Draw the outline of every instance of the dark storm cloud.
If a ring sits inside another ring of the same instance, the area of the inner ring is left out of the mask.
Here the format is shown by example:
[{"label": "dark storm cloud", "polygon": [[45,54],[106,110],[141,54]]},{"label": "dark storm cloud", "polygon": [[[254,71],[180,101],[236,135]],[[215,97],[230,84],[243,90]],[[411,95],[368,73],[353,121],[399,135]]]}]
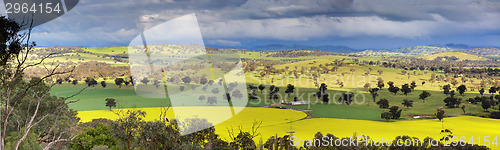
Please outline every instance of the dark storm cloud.
[{"label": "dark storm cloud", "polygon": [[449,20],[456,21],[477,21],[480,17],[486,13],[500,13],[500,1],[482,0],[399,0],[395,1],[391,0],[357,0],[353,7],[354,13],[362,13],[376,15],[388,20],[399,21],[426,20],[433,20],[432,14],[439,15]]},{"label": "dark storm cloud", "polygon": [[480,0],[349,0],[238,0],[234,1],[220,0],[144,0],[140,1],[130,0],[82,0],[74,9],[67,14],[44,25],[37,27],[34,34],[38,40],[46,45],[74,45],[107,46],[111,43],[125,45],[134,37],[139,34],[144,26],[149,27],[191,13],[196,13],[202,33],[208,43],[231,45],[239,45],[240,41],[251,40],[277,40],[306,41],[312,39],[342,38],[371,37],[375,38],[380,37],[418,39],[428,39],[434,36],[472,36],[477,37],[483,34],[499,33],[500,1]]}]

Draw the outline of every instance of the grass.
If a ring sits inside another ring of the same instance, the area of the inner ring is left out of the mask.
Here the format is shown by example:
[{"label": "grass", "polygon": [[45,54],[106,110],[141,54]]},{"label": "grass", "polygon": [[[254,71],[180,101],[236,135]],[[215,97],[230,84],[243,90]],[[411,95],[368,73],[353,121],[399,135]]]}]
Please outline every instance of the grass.
[{"label": "grass", "polygon": [[[165,106],[169,104],[168,99],[145,98],[138,95],[136,93],[132,86],[122,86],[122,89],[115,86],[117,85],[112,85],[111,86],[109,82],[107,87],[103,88],[99,85],[95,87],[88,88],[78,95],[69,100],[79,100],[78,102],[69,104],[70,108],[78,111],[91,110],[104,110],[109,108],[105,106],[105,98],[112,98],[116,99],[119,107],[126,108],[133,108],[154,107]],[[51,90],[51,94],[62,97],[70,96],[77,93],[85,87],[81,84],[75,86],[71,85],[64,83],[66,84],[56,86]]]}]

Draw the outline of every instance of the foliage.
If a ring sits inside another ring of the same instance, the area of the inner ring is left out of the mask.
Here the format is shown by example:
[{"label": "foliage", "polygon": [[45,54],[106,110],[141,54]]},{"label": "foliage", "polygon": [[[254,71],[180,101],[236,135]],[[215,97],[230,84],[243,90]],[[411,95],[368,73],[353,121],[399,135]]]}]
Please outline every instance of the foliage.
[{"label": "foliage", "polygon": [[443,86],[443,91],[444,89],[443,93],[446,95],[450,94],[450,92],[451,86],[448,84]]},{"label": "foliage", "polygon": [[388,120],[390,120],[392,118],[392,114],[389,112],[384,112],[381,114],[381,118]]},{"label": "foliage", "polygon": [[451,96],[449,97],[448,97],[443,100],[446,104],[444,105],[447,106],[449,108],[457,108],[461,106],[459,106],[461,103],[461,98],[458,98]]},{"label": "foliage", "polygon": [[113,98],[107,98],[105,99],[106,101],[106,106],[109,107],[110,112],[112,107],[116,107],[116,100]]},{"label": "foliage", "polygon": [[462,86],[461,84],[458,88],[457,86],[457,90],[461,96],[462,95],[463,95],[467,89],[467,87],[466,86],[462,84]]},{"label": "foliage", "polygon": [[409,100],[405,99],[405,101],[404,99],[402,105],[408,108],[411,107],[413,107],[413,100]]},{"label": "foliage", "polygon": [[293,85],[289,84],[287,86],[287,90],[286,88],[285,93],[287,93],[287,95],[289,95],[293,93],[295,88]]},{"label": "foliage", "polygon": [[135,148],[138,141],[137,142],[137,137],[140,132],[140,127],[145,123],[143,119],[144,116],[145,118],[146,113],[140,110],[136,111],[134,111],[128,110],[125,115],[127,116],[121,116],[121,118],[115,121],[111,124],[111,130],[114,131],[110,134],[118,140],[123,141],[125,145],[122,145],[123,148],[131,149]]},{"label": "foliage", "polygon": [[407,96],[409,92],[410,94],[412,91],[412,90],[408,84],[405,84],[401,86],[403,87],[400,89],[403,93],[404,94]]},{"label": "foliage", "polygon": [[121,86],[124,82],[125,80],[122,78],[116,78],[114,81],[116,85],[118,85],[121,89]]},{"label": "foliage", "polygon": [[350,105],[352,103],[352,99],[354,96],[354,94],[349,92],[348,93],[344,93],[340,96],[338,101],[341,103],[346,103],[344,104]]},{"label": "foliage", "polygon": [[376,98],[379,94],[376,92],[380,89],[378,88],[373,88],[369,90],[370,93],[372,97],[374,102],[376,101]]},{"label": "foliage", "polygon": [[401,115],[402,110],[398,108],[400,107],[397,106],[393,106],[389,108],[389,112],[390,112],[392,117],[390,118],[393,119],[398,119],[402,116]]},{"label": "foliage", "polygon": [[424,103],[426,101],[424,100],[432,95],[430,93],[426,91],[421,91],[423,92],[419,95],[419,99],[422,99]]},{"label": "foliage", "polygon": [[440,120],[438,121],[442,121],[445,115],[445,111],[441,108],[440,108],[438,109],[437,110],[436,117]]},{"label": "foliage", "polygon": [[379,105],[379,108],[388,108],[389,106],[389,101],[386,99],[381,99],[375,104]]},{"label": "foliage", "polygon": [[106,146],[109,148],[113,148],[117,146],[117,142],[111,135],[111,131],[109,126],[102,123],[98,123],[95,127],[84,127],[86,128],[82,130],[83,134],[81,134],[75,138],[74,142],[71,143],[73,144],[68,145],[73,149],[80,150],[84,150],[91,149],[94,147],[99,145]]}]

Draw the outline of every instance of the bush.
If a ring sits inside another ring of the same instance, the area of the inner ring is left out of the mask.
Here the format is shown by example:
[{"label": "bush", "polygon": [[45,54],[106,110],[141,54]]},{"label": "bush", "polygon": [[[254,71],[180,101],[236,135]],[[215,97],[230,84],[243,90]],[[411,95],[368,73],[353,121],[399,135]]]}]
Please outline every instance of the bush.
[{"label": "bush", "polygon": [[500,119],[500,111],[494,111],[496,112],[491,112],[489,116],[490,118],[499,119]]}]

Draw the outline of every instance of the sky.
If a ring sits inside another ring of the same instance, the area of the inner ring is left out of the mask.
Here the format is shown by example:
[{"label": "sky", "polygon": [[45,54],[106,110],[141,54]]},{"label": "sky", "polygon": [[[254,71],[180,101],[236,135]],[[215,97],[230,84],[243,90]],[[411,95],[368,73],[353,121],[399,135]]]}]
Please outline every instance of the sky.
[{"label": "sky", "polygon": [[77,46],[92,47],[125,46],[129,44],[131,40],[142,33],[146,29],[170,20],[190,14],[195,13],[205,45],[210,47],[223,48],[231,47],[236,48],[249,48],[270,44],[278,44],[291,45],[296,44],[316,46],[323,45],[341,45],[359,49],[384,49],[422,45],[455,43],[481,47],[486,46],[500,47],[500,0],[230,0],[104,0],[80,0],[78,4],[69,12],[51,21],[36,27],[33,31],[32,38],[40,46]]}]

